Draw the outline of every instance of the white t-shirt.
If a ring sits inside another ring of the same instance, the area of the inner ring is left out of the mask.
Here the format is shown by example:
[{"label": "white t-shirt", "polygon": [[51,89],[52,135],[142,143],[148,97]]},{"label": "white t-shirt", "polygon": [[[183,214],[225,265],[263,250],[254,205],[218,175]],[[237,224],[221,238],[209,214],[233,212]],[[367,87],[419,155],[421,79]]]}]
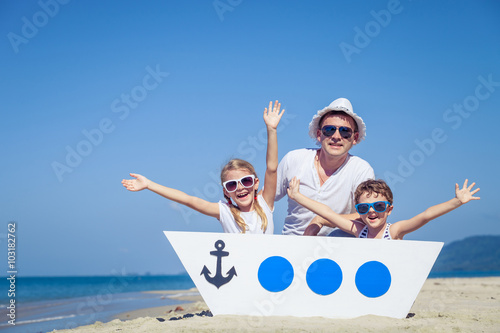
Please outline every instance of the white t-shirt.
[{"label": "white t-shirt", "polygon": [[[278,170],[278,179],[276,196],[275,200],[278,201],[287,194],[286,190],[289,185],[290,180],[295,176],[300,180],[300,192],[304,195],[312,199],[327,205],[335,212],[339,214],[349,214],[355,212],[354,192],[359,184],[368,179],[374,179],[375,175],[373,170],[369,163],[358,157],[349,155],[343,165],[331,175],[325,183],[321,186],[319,177],[314,164],[315,157],[318,149],[299,149],[290,152],[284,156],[279,165]],[[311,220],[315,217],[314,213],[305,208],[288,198],[288,210],[282,233],[286,235],[302,235]],[[327,235],[337,228],[323,227],[317,235]]]},{"label": "white t-shirt", "polygon": [[[247,225],[246,233],[255,234],[274,234],[273,213],[262,196],[258,194],[257,199],[267,218],[268,224],[265,232],[261,229],[262,222],[256,211],[246,212],[240,212],[241,217],[242,217]],[[230,210],[228,203],[219,201],[220,218],[219,220],[225,233],[241,233],[241,231],[235,220],[233,215]]]}]

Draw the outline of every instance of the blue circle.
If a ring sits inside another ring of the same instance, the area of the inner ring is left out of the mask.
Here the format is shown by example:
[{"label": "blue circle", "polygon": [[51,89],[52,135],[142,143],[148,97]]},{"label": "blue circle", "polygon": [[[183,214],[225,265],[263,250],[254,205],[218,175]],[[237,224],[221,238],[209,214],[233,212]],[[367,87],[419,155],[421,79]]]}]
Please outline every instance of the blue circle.
[{"label": "blue circle", "polygon": [[329,259],[318,259],[310,265],[307,271],[306,276],[306,280],[308,285],[311,290],[317,294],[322,295],[329,295],[335,292],[340,286],[342,282],[343,278],[342,271],[340,267],[336,262]]},{"label": "blue circle", "polygon": [[355,277],[355,283],[357,288],[360,293],[367,297],[374,298],[379,297],[383,295],[388,291],[391,284],[391,275],[389,269],[385,265],[380,262],[376,261],[370,261],[362,265],[358,270]]},{"label": "blue circle", "polygon": [[280,256],[272,256],[274,257],[269,257],[262,262],[259,268],[258,273],[258,279],[263,288],[271,292],[279,292],[284,290],[289,287],[293,280],[294,275],[294,271],[292,266],[288,260]]}]

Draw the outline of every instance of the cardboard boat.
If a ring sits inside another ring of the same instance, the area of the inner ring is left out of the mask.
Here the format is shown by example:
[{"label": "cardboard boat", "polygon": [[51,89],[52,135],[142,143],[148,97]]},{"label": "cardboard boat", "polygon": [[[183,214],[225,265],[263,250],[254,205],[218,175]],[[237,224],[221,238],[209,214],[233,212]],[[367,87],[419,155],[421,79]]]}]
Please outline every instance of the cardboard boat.
[{"label": "cardboard boat", "polygon": [[286,316],[308,317],[315,316],[334,318],[352,318],[365,315],[376,315],[397,318],[405,318],[415,300],[443,246],[442,242],[366,239],[335,237],[317,237],[188,232],[163,231],[210,310],[215,315]]}]

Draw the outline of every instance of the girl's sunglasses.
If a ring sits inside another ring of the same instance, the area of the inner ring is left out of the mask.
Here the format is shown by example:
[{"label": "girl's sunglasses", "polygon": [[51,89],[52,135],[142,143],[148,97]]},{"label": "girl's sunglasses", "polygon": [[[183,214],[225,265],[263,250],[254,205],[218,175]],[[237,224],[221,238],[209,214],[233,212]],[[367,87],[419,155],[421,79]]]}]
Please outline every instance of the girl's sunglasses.
[{"label": "girl's sunglasses", "polygon": [[232,180],[228,180],[222,183],[223,186],[226,190],[228,192],[232,192],[236,191],[239,182],[244,188],[252,187],[254,184],[255,176],[253,175],[248,175],[238,179]]},{"label": "girl's sunglasses", "polygon": [[[353,131],[350,127],[340,126],[342,127],[338,127],[339,133],[343,139],[349,139],[352,135]],[[332,125],[326,125],[321,128],[321,130],[322,134],[328,137],[334,135],[337,129],[337,127]]]},{"label": "girl's sunglasses", "polygon": [[370,203],[360,203],[356,205],[355,206],[357,212],[361,215],[367,214],[369,211],[371,206],[376,212],[377,212],[381,213],[386,211],[387,207],[391,205],[390,202],[386,201],[376,201],[378,202]]}]

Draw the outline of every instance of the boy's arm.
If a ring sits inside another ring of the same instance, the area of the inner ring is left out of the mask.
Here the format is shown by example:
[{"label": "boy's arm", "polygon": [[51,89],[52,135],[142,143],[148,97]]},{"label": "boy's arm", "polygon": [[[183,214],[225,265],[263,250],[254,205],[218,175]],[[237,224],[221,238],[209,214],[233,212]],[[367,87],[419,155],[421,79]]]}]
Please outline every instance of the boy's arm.
[{"label": "boy's arm", "polygon": [[277,127],[285,110],[280,111],[281,104],[277,101],[276,101],[273,108],[272,102],[269,103],[269,109],[265,108],[263,117],[267,128],[267,143],[266,166],[266,170],[262,195],[271,210],[273,210],[276,191],[277,181],[277,170],[279,162],[278,155]]},{"label": "boy's arm", "polygon": [[358,224],[334,212],[331,208],[324,204],[320,203],[305,196],[300,193],[299,190],[300,181],[294,177],[291,181],[289,187],[287,191],[289,197],[304,207],[308,209],[327,220],[333,227],[337,227],[346,232],[357,236],[361,230]]},{"label": "boy's arm", "polygon": [[[335,228],[338,227],[334,225],[329,221],[322,217],[318,215],[316,215],[309,223],[309,224],[305,230],[303,235],[310,236],[315,236],[319,233],[320,229],[324,226]],[[352,213],[350,214],[338,214],[341,216],[349,220],[362,222],[360,217],[358,213]]]},{"label": "boy's arm", "polygon": [[456,197],[448,201],[431,207],[411,219],[398,222],[391,226],[391,232],[394,233],[393,238],[396,239],[402,239],[407,234],[420,228],[430,221],[451,211],[472,200],[478,200],[481,198],[472,196],[479,191],[479,188],[471,191],[475,184],[475,182],[468,186],[468,180],[466,179],[461,190],[458,184],[455,185]]},{"label": "boy's arm", "polygon": [[168,199],[184,205],[206,215],[219,219],[220,215],[218,203],[213,203],[197,197],[191,196],[181,191],[158,184],[141,175],[132,173],[129,175],[136,179],[122,180],[122,185],[131,191],[139,191],[145,189],[147,189]]}]

